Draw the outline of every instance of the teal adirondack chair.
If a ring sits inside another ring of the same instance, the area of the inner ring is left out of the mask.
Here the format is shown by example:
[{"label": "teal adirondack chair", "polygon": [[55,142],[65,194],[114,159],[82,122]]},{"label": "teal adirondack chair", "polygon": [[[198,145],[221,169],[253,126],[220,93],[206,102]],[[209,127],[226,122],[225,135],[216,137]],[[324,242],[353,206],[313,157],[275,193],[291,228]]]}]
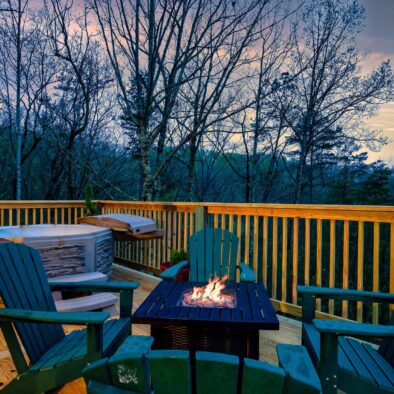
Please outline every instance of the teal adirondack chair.
[{"label": "teal adirondack chair", "polygon": [[[286,368],[279,367],[265,362],[249,359],[240,360],[237,356],[218,353],[204,352],[196,352],[194,362],[191,363],[189,352],[184,350],[156,350],[144,353],[124,353],[100,360],[86,367],[83,372],[89,394],[124,394],[128,393],[155,394],[206,394],[210,393],[221,394],[254,394],[258,393],[281,394],[321,394],[321,387],[320,382],[307,353],[301,346],[293,346],[301,357],[289,358],[285,362]],[[310,365],[309,371],[304,367]],[[294,361],[301,361],[300,365]]]},{"label": "teal adirondack chair", "polygon": [[[48,283],[38,251],[22,244],[6,243],[0,245],[0,294],[6,308],[0,310],[0,326],[19,375],[3,389],[3,393],[39,393],[53,389],[81,376],[82,370],[88,363],[107,355],[111,355],[131,332],[131,314],[133,291],[139,283],[106,282]],[[72,289],[78,291],[103,291],[120,292],[120,318],[104,322],[110,315],[106,312],[57,312],[50,289]],[[61,325],[86,325],[87,329],[73,331],[66,336]],[[19,343],[16,334],[18,335],[30,363],[28,363]]]},{"label": "teal adirondack chair", "polygon": [[[366,393],[373,394],[394,393],[394,326],[388,326],[350,322],[315,319],[316,298],[386,303],[394,304],[394,294],[329,288],[297,286],[298,292],[302,297],[303,314],[302,319],[302,340],[319,372],[323,388],[323,393],[336,393],[338,388],[348,393],[355,393],[359,394]],[[378,349],[369,344],[349,337],[380,338],[384,339]]]},{"label": "teal adirondack chair", "polygon": [[[216,274],[222,276],[228,272],[230,282],[236,280],[236,269],[240,269],[240,278],[241,282],[252,282],[256,281],[256,277],[252,269],[244,263],[236,264],[239,242],[238,236],[228,231],[220,229],[206,228],[195,233],[189,237],[188,246],[190,265],[189,281],[207,282],[212,274]],[[182,268],[189,266],[189,261],[183,261],[165,270],[160,276],[166,280],[174,280]]]}]

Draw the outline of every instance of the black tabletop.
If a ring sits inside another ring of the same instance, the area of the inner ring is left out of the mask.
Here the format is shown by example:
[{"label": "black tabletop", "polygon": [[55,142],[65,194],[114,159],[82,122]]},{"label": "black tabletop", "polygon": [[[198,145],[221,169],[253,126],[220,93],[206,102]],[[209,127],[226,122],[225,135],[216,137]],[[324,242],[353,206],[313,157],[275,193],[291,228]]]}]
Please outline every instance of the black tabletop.
[{"label": "black tabletop", "polygon": [[151,293],[136,311],[133,315],[133,323],[148,324],[163,323],[185,325],[194,325],[198,324],[209,325],[219,325],[229,327],[234,327],[248,329],[258,329],[279,330],[279,322],[270,300],[264,286],[259,283],[228,283],[227,289],[236,293],[237,302],[235,308],[223,308],[189,307],[179,306],[180,299],[184,291],[193,288],[193,286],[201,286],[205,284],[194,282],[162,281]]}]

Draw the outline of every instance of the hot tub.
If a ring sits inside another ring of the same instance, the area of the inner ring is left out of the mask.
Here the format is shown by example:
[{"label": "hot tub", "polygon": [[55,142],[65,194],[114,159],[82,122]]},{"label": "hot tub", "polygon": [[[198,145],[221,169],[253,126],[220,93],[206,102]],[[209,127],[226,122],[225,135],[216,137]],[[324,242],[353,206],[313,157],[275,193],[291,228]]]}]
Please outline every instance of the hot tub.
[{"label": "hot tub", "polygon": [[14,242],[26,244],[39,250],[40,252],[47,276],[50,277],[96,271],[106,274],[109,278],[111,274],[114,251],[113,248],[112,229],[87,225],[28,225],[26,226],[12,226],[0,227],[0,238],[7,239]]}]

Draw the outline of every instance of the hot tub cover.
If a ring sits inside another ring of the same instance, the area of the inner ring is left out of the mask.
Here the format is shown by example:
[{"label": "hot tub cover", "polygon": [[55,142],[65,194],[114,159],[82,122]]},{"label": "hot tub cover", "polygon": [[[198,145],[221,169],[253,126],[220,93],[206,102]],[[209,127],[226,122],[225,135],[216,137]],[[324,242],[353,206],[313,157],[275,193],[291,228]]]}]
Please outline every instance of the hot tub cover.
[{"label": "hot tub cover", "polygon": [[142,234],[147,234],[156,233],[159,231],[155,221],[151,219],[142,216],[121,214],[103,214],[105,215],[100,215],[84,217],[79,219],[79,223],[83,223],[90,224],[102,227],[107,227],[111,228],[114,232],[121,232],[130,233],[135,235]]}]

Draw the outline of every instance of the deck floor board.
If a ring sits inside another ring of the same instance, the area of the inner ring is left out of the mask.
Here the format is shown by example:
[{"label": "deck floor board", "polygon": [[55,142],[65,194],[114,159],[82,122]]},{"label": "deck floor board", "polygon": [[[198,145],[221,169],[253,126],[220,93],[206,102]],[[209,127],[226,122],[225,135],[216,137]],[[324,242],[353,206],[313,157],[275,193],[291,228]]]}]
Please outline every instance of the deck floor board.
[{"label": "deck floor board", "polygon": [[[287,343],[300,344],[301,340],[301,324],[291,319],[280,317],[280,331],[260,331],[260,359],[277,364],[277,360],[275,346],[278,343]],[[157,284],[158,280],[147,275],[124,269],[118,266],[114,266],[112,280],[117,281],[138,281],[141,285],[135,292],[133,303],[133,312],[141,304]],[[0,388],[16,376],[16,372],[2,334],[0,331]],[[64,394],[73,394],[86,393],[86,388],[83,379],[78,379],[69,383],[61,388],[57,393]],[[135,324],[132,328],[133,334],[138,335],[150,335],[150,329],[149,325],[139,325]],[[65,331],[71,331],[80,327],[75,326],[68,326]]]}]

